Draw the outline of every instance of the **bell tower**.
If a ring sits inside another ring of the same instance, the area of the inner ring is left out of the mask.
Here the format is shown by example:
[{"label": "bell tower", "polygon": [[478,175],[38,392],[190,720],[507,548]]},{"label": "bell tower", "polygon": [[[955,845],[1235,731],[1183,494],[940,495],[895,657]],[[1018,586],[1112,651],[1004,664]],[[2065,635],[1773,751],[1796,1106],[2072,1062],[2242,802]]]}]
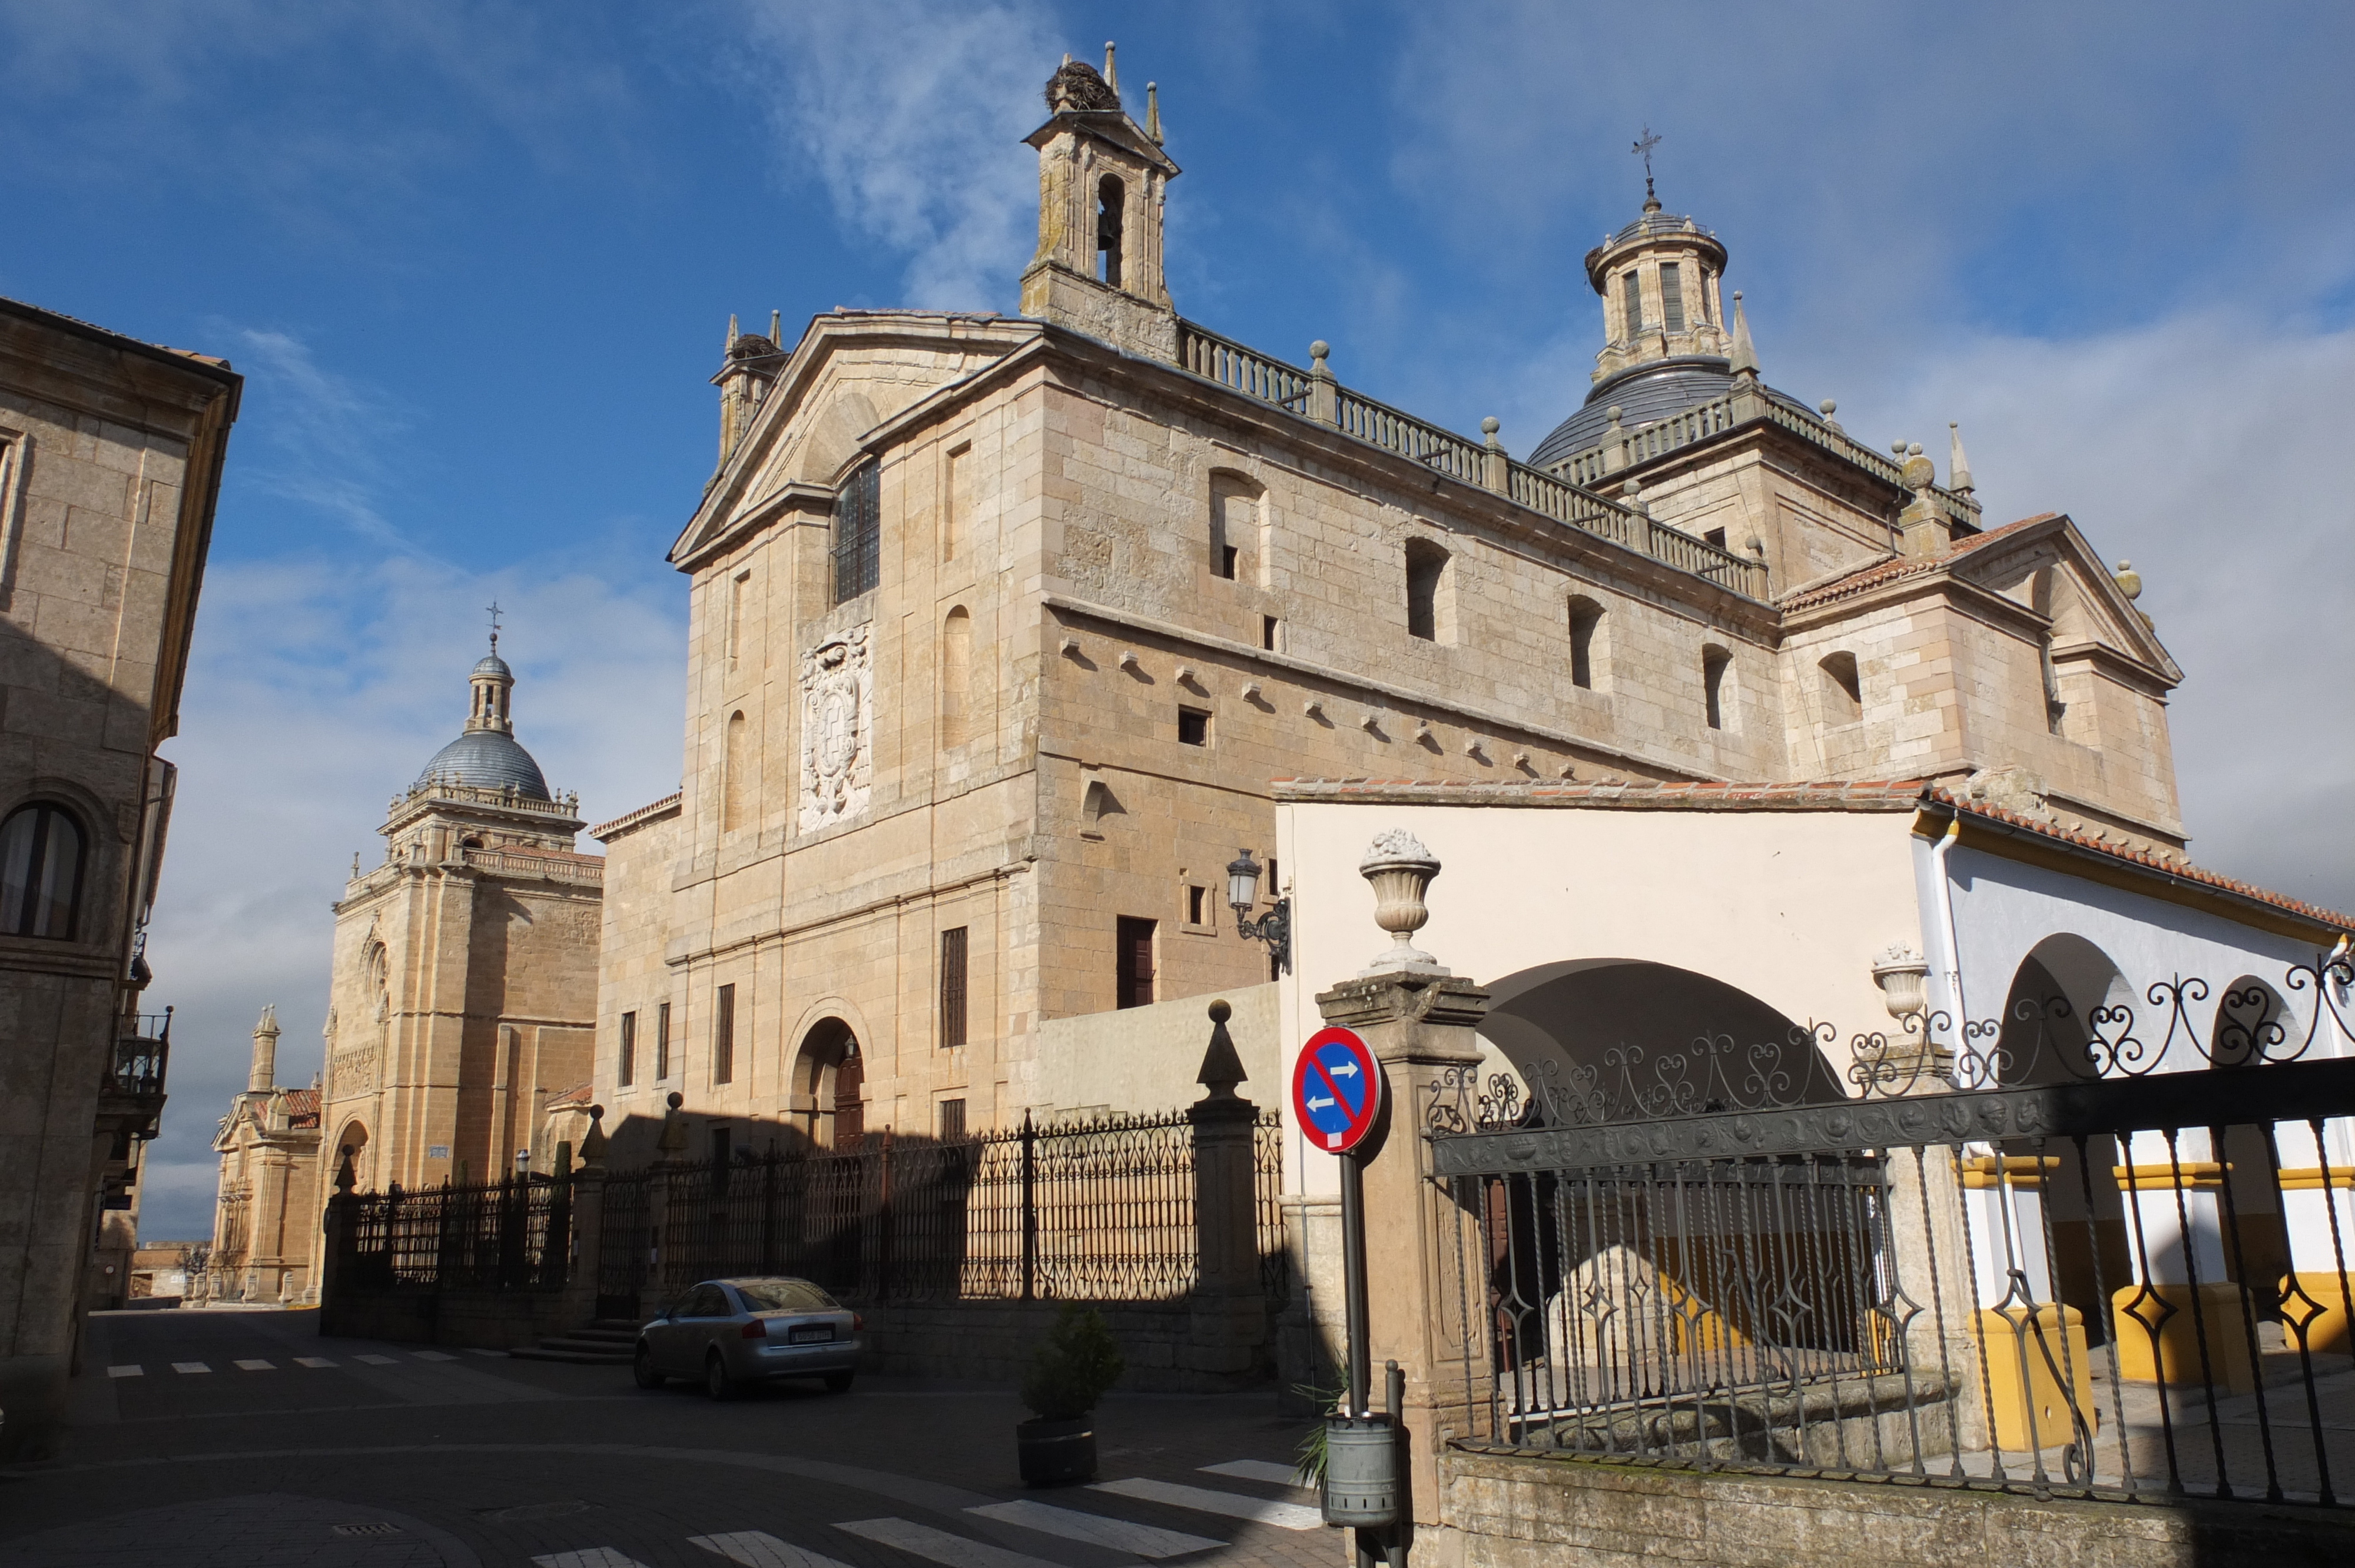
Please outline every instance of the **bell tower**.
[{"label": "bell tower", "polygon": [[1128,352],[1172,362],[1177,359],[1177,317],[1163,275],[1166,184],[1181,171],[1161,150],[1156,93],[1149,83],[1147,122],[1140,127],[1121,107],[1113,45],[1107,43],[1104,72],[1068,58],[1046,83],[1049,121],[1026,139],[1040,158],[1039,242],[1021,281],[1021,312],[1113,343]]},{"label": "bell tower", "polygon": [[1666,214],[1647,181],[1647,195],[1641,216],[1586,255],[1586,274],[1602,304],[1605,329],[1593,379],[1597,382],[1634,366],[1669,358],[1728,356],[1733,346],[1719,285],[1728,259],[1724,245],[1689,217]]}]

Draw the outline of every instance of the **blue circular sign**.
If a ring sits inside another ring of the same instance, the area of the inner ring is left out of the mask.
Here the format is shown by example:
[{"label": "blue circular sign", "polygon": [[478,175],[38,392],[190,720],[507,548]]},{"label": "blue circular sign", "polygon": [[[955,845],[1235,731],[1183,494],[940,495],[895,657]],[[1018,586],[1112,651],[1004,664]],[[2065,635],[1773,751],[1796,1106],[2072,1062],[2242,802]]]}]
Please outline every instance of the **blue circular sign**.
[{"label": "blue circular sign", "polygon": [[1316,1145],[1328,1152],[1340,1153],[1353,1150],[1370,1132],[1381,1107],[1384,1075],[1370,1048],[1352,1030],[1330,1025],[1308,1039],[1296,1060],[1292,1104],[1300,1127]]}]

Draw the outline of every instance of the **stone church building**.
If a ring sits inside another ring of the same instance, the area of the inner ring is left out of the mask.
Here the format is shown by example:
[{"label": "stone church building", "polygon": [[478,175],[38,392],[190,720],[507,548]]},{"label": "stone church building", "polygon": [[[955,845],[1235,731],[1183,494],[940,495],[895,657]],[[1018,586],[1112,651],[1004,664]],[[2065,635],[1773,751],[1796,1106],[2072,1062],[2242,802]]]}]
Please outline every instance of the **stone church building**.
[{"label": "stone church building", "polygon": [[[2067,516],[1986,524],[1956,437],[1945,483],[1919,443],[1878,452],[1764,379],[1722,240],[1655,200],[1585,259],[1604,339],[1583,402],[1518,461],[1493,422],[1464,438],[1341,386],[1320,343],[1304,369],[1182,318],[1163,277],[1167,189],[1178,174],[1153,109],[1127,111],[1110,62],[1056,70],[1039,129],[1039,249],[1021,279],[1022,315],[879,309],[818,314],[794,342],[733,333],[720,374],[721,462],[669,558],[692,582],[683,789],[593,831],[608,850],[596,1007],[595,1091],[620,1133],[652,1124],[673,1092],[715,1130],[767,1139],[783,1124],[825,1145],[858,1128],[928,1135],[1116,1099],[1069,1083],[1159,1039],[1139,1007],[1269,989],[1270,953],[1235,930],[1224,869],[1241,848],[1271,849],[1279,777],[1708,784],[1755,779],[1937,779],[2047,800],[2088,835],[2169,860],[2183,849],[2164,706],[2179,673],[2131,598]],[[1181,1063],[1127,1109],[1180,1104],[1200,1048],[1196,1011]],[[374,876],[421,898],[431,844]],[[381,1015],[338,986],[346,1030]],[[1264,905],[1290,878],[1280,863],[1260,884]],[[1255,1064],[1252,1093],[1281,1095]]]},{"label": "stone church building", "polygon": [[513,672],[497,654],[495,632],[491,652],[473,668],[466,724],[388,809],[385,861],[353,876],[337,906],[321,1118],[331,1173],[348,1156],[360,1186],[379,1190],[547,1168],[554,1151],[534,1146],[546,1103],[589,1079],[602,860],[575,852],[577,797],[556,797],[513,731]]}]

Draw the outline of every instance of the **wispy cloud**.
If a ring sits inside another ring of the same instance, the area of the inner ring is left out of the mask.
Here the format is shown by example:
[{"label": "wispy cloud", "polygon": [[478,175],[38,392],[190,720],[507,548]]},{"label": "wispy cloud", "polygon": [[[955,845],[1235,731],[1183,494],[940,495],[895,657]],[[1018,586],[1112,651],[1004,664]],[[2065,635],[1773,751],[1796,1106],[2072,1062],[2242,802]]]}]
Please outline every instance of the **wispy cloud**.
[{"label": "wispy cloud", "polygon": [[381,495],[386,473],[385,447],[408,423],[389,397],[349,376],[321,366],[305,340],[281,330],[222,327],[221,339],[238,344],[240,367],[248,378],[250,404],[237,450],[244,479],[273,495],[326,514],[377,545],[404,548],[403,535],[385,515]]},{"label": "wispy cloud", "polygon": [[1045,116],[1039,89],[1068,43],[1061,41],[1047,7],[1019,0],[969,5],[936,0],[875,0],[867,4],[809,5],[794,0],[743,0],[742,14],[761,67],[744,83],[766,101],[781,158],[791,175],[815,175],[847,228],[907,259],[900,303],[935,308],[1011,307],[1016,278],[1031,250],[1037,184],[1028,158],[1007,154]]}]

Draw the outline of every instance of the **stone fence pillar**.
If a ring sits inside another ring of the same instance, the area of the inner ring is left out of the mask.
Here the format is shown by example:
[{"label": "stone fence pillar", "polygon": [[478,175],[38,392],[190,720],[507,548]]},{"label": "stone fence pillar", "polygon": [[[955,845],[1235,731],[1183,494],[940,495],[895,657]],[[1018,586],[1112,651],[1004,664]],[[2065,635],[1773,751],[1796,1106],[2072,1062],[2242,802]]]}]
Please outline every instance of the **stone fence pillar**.
[{"label": "stone fence pillar", "polygon": [[1263,1361],[1268,1336],[1267,1306],[1261,1282],[1256,1225],[1255,1140],[1258,1107],[1233,1092],[1246,1075],[1226,1025],[1232,1010],[1221,999],[1209,1004],[1212,1033],[1198,1081],[1209,1091],[1188,1109],[1193,1155],[1198,1282],[1188,1305],[1191,1320],[1188,1359],[1193,1369],[1242,1379]]},{"label": "stone fence pillar", "polygon": [[[585,1323],[596,1318],[602,1266],[602,1218],[607,1140],[602,1130],[602,1106],[591,1107],[591,1126],[581,1146],[581,1169],[559,1173],[572,1183],[570,1220],[571,1234],[571,1254],[564,1287],[563,1320],[568,1323]],[[570,1163],[570,1146],[559,1145],[566,1164]]]}]

